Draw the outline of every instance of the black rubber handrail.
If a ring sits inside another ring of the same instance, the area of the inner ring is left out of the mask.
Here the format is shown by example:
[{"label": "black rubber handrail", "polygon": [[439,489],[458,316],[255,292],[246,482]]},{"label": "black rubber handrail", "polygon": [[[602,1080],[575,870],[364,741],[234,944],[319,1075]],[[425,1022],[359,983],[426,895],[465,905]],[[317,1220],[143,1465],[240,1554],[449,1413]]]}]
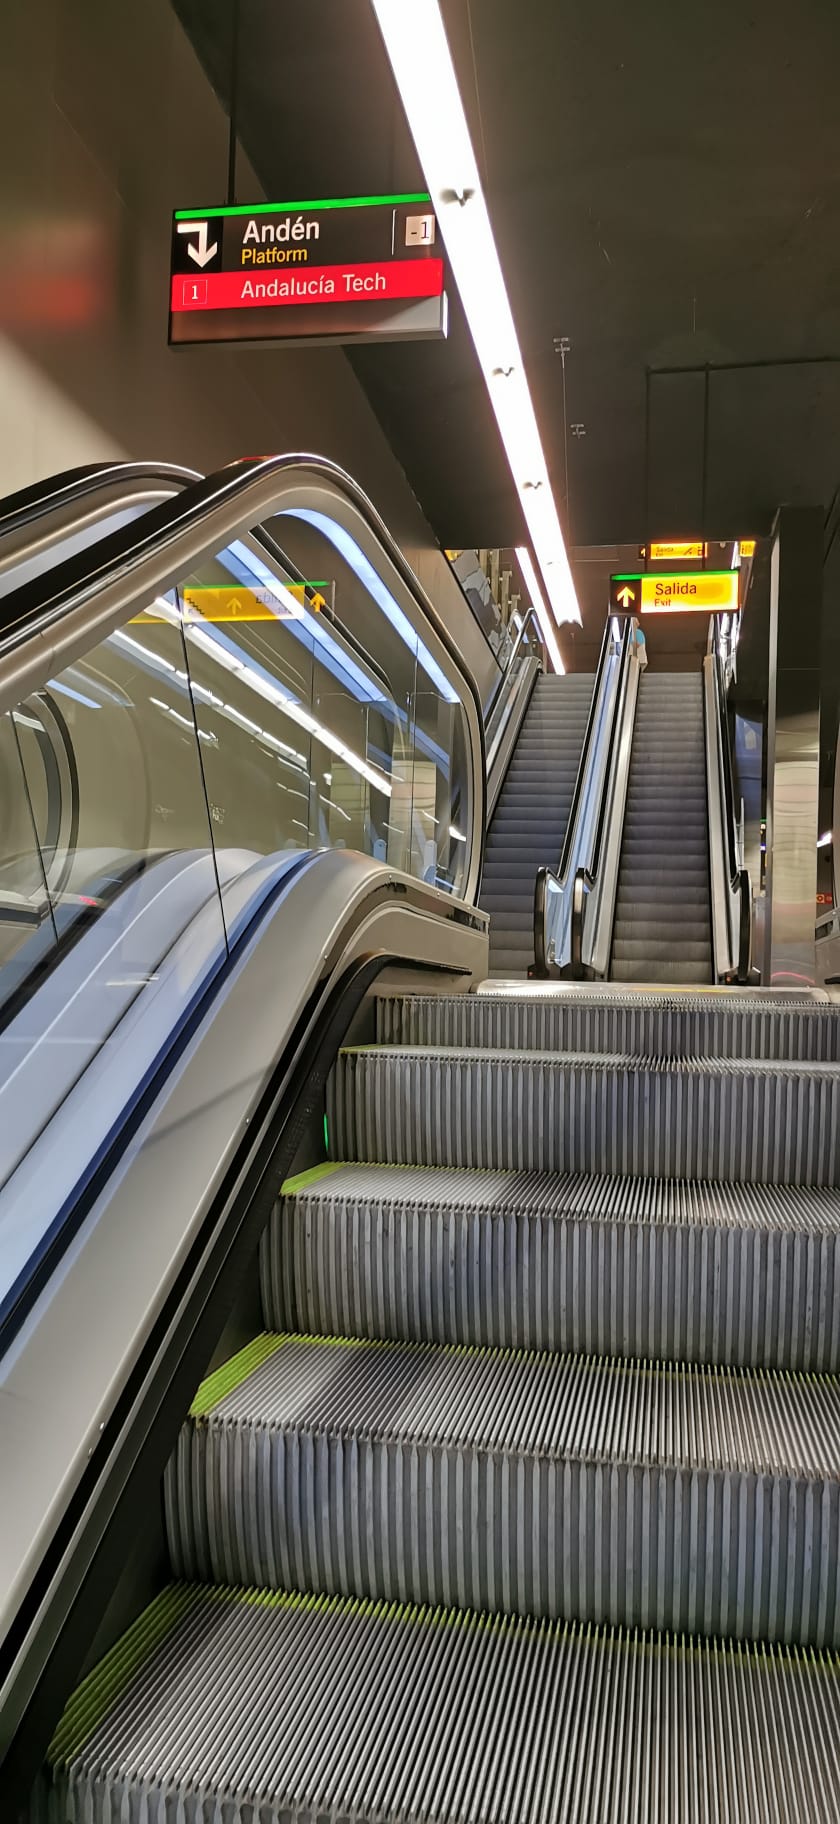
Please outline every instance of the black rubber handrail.
[{"label": "black rubber handrail", "polygon": [[736,838],[737,818],[735,804],[734,778],[729,721],[727,713],[723,661],[720,649],[719,624],[715,621],[712,652],[717,720],[722,763],[726,854],[729,887],[739,898],[739,921],[737,979],[740,984],[750,980],[751,961],[752,917],[751,888],[748,870],[739,861]]},{"label": "black rubber handrail", "polygon": [[589,751],[594,733],[596,711],[599,699],[602,677],[609,657],[610,643],[612,638],[610,617],[608,616],[604,632],[581,751],[562,848],[556,872],[558,877],[563,877],[568,865],[572,834],[589,762]]},{"label": "black rubber handrail", "polygon": [[176,464],[136,462],[112,462],[86,465],[41,480],[6,497],[0,503],[0,541],[45,517],[94,499],[97,494],[110,492],[114,488],[149,488],[150,493],[162,486],[171,485],[174,492],[194,484],[200,477],[199,472]]},{"label": "black rubber handrail", "polygon": [[[558,870],[543,866],[538,869],[535,882],[534,913],[535,974],[544,980],[549,973],[545,944],[545,919],[549,877],[558,882],[565,877],[569,863],[572,835],[589,761],[589,751],[594,733],[595,714],[600,694],[602,674],[609,656],[612,617],[608,617],[601,648],[584,741]],[[614,748],[620,723],[628,654],[632,636],[632,622],[626,617],[621,638],[619,695],[610,730],[603,790],[599,804],[591,871],[580,868],[576,877],[571,936],[573,978],[579,974],[582,936],[581,922],[585,893],[596,881],[602,843],[607,797],[607,787],[611,773]]]},{"label": "black rubber handrail", "polygon": [[611,774],[614,753],[622,718],[622,710],[626,683],[628,659],[634,636],[632,621],[627,617],[622,631],[619,665],[619,687],[615,711],[610,730],[604,779],[604,788],[599,805],[595,839],[592,857],[591,876],[593,881],[597,878],[605,825],[607,802],[607,788]]},{"label": "black rubber handrail", "polygon": [[[525,615],[510,654],[503,668],[500,667],[499,675],[495,682],[485,710],[485,726],[489,723],[498,706],[505,683],[509,680],[512,667],[521,646],[524,642],[526,629],[529,623],[533,623],[537,630],[541,659],[545,670],[547,656],[546,647],[536,610],[530,605]],[[494,655],[498,664],[498,656]]]}]

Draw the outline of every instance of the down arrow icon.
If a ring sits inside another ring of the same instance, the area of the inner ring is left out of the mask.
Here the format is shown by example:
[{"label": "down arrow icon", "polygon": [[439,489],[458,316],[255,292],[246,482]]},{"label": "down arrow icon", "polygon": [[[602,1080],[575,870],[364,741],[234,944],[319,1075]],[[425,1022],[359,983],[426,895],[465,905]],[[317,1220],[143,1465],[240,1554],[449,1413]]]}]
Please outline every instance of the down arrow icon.
[{"label": "down arrow icon", "polygon": [[182,222],[177,225],[177,233],[186,234],[196,233],[198,237],[198,246],[188,243],[187,250],[188,255],[202,268],[213,258],[218,249],[218,242],[208,246],[208,222]]}]

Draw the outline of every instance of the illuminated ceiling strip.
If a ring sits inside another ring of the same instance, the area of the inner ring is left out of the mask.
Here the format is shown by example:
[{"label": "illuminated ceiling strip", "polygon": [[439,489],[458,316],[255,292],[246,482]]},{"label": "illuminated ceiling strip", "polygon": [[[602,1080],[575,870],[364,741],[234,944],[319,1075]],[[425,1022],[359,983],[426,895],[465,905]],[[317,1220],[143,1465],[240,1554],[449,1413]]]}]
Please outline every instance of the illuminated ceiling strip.
[{"label": "illuminated ceiling strip", "polygon": [[[211,659],[313,736],[376,789],[390,798],[392,790],[391,782],[380,770],[372,766],[312,715],[288,693],[280,688],[263,668],[247,657],[219,630],[211,634],[192,623],[183,623],[187,640],[203,649]],[[108,637],[136,650],[141,661],[173,674],[175,680],[189,687],[190,679],[161,655],[149,651],[121,629]],[[286,747],[255,723],[250,723],[235,707],[220,701],[220,707],[252,733],[278,747]],[[177,609],[158,596],[154,604],[162,618],[178,626],[182,624]],[[202,688],[192,683],[194,695]]]},{"label": "illuminated ceiling strip", "polygon": [[581,617],[518,340],[440,10],[438,0],[370,0],[381,31],[430,194],[528,528],[532,550],[543,575],[547,597],[557,622],[580,621]]},{"label": "illuminated ceiling strip", "polygon": [[556,673],[564,675],[565,668],[556,638],[554,627],[543,600],[531,555],[527,547],[519,547],[515,552],[531,598],[531,605],[535,611],[551,662]]},{"label": "illuminated ceiling strip", "polygon": [[335,549],[348,563],[369,594],[376,602],[399,636],[445,700],[453,705],[461,703],[459,695],[384,582],[352,536],[337,521],[315,509],[302,508],[283,508],[276,517],[291,517],[308,523],[323,532]]}]

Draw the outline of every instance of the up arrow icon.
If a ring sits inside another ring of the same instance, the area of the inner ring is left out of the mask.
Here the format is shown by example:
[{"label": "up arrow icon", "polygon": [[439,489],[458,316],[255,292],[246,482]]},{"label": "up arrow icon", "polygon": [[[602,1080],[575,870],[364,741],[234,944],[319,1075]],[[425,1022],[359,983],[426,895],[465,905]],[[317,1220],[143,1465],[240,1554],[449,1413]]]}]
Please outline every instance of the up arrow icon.
[{"label": "up arrow icon", "polygon": [[631,602],[635,601],[635,592],[626,585],[618,592],[617,599],[625,608],[629,608]]},{"label": "up arrow icon", "polygon": [[208,223],[204,222],[182,222],[177,224],[177,232],[181,234],[196,234],[198,238],[198,244],[189,243],[187,247],[187,254],[202,268],[211,260],[218,250],[218,242],[208,246]]}]

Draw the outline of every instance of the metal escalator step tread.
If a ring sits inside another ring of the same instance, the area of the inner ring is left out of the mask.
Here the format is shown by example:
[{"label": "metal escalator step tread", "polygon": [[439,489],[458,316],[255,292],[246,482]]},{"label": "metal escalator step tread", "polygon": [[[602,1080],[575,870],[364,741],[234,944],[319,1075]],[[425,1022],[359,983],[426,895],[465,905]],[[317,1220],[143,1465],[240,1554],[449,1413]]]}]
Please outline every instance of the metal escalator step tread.
[{"label": "metal escalator step tread", "polygon": [[703,967],[694,961],[647,960],[642,964],[634,960],[615,959],[611,966],[611,980],[616,984],[636,985],[643,984],[667,987],[711,985],[713,980],[711,965]]},{"label": "metal escalator step tread", "polygon": [[[840,1642],[840,1561],[836,1548],[840,1508],[840,1383],[837,1378],[611,1360],[578,1354],[480,1349],[293,1335],[270,1338],[273,1348],[209,1408],[185,1423],[165,1476],[167,1534],[173,1571],[188,1580],[436,1604],[610,1623],[836,1648]],[[658,1516],[643,1547],[634,1523],[636,1505]],[[512,1468],[519,1488],[514,1502],[505,1496]],[[792,1618],[788,1613],[791,1583],[801,1591]],[[522,1535],[535,1542],[528,1556],[516,1550]],[[606,1589],[595,1565],[610,1565]]]},{"label": "metal escalator step tread", "polygon": [[658,1059],[608,1055],[372,1046],[341,1050],[328,1080],[329,1131],[338,1157],[377,1162],[541,1170],[572,1170],[760,1182],[835,1184],[840,1178],[840,1071],[831,1063],[701,1058]]},{"label": "metal escalator step tread", "polygon": [[648,901],[638,896],[626,895],[617,900],[615,923],[633,922],[639,924],[658,925],[669,924],[676,918],[682,923],[692,923],[702,925],[708,931],[710,927],[710,914],[708,901],[699,896],[672,898],[664,895]]},{"label": "metal escalator step tread", "polygon": [[639,992],[625,997],[558,989],[557,993],[514,997],[477,994],[384,996],[377,1000],[377,1038],[381,1044],[434,1045],[557,1052],[626,1053],[637,1057],[700,1056],[840,1061],[840,1007],[827,1003],[793,1004],[754,992],[669,997]]},{"label": "metal escalator step tread", "polygon": [[613,941],[613,959],[615,963],[632,961],[636,964],[649,961],[663,966],[671,961],[711,967],[709,939],[696,939],[690,936],[682,939],[678,933],[672,930],[669,941],[662,940],[659,944],[648,935],[628,936],[620,934]]},{"label": "metal escalator step tread", "polygon": [[649,935],[652,949],[658,949],[661,944],[670,947],[686,940],[703,941],[709,946],[711,941],[711,924],[708,912],[702,905],[690,907],[685,904],[670,904],[666,901],[661,907],[648,909],[628,899],[617,906],[614,927],[614,941],[619,938],[633,939]]},{"label": "metal escalator step tread", "polygon": [[320,1176],[285,1186],[263,1240],[260,1267],[264,1319],[271,1328],[442,1343],[585,1351],[591,1354],[835,1372],[840,1368],[840,1195],[838,1191],[651,1178],[340,1164]]},{"label": "metal escalator step tread", "polygon": [[747,1824],[775,1816],[786,1824],[830,1824],[840,1773],[840,1681],[837,1656],[781,1648],[702,1643],[606,1628],[323,1598],[188,1588],[178,1620],[109,1698],[103,1714],[65,1735],[69,1749],[50,1748],[49,1767],[33,1811],[33,1824],[123,1817],[142,1824],[171,1817],[192,1824],[214,1817],[229,1824],[297,1824],[353,1818],[355,1824],[405,1824],[405,1820],[444,1819],[453,1824],[620,1817],[623,1824],[669,1824],[697,1817]]}]

